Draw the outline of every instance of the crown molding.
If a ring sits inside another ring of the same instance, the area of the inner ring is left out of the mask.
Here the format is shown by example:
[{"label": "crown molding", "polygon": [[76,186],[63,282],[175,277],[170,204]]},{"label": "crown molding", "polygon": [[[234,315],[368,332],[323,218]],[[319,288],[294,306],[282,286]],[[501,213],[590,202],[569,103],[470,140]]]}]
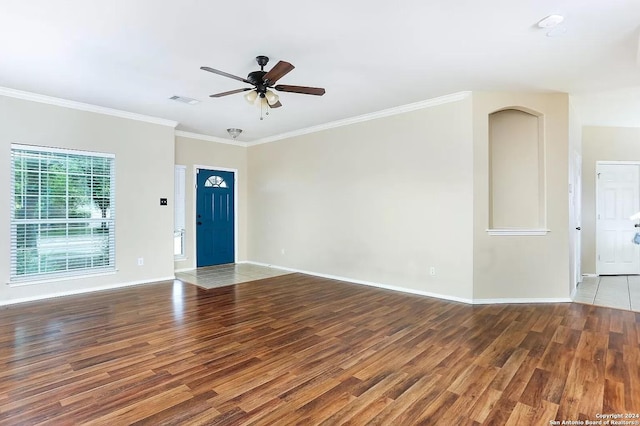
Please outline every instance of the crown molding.
[{"label": "crown molding", "polygon": [[0,87],[0,95],[30,101],[62,107],[112,116],[139,121],[166,126],[174,128],[178,125],[178,122],[169,120],[130,112],[73,101],[14,89],[4,87]]},{"label": "crown molding", "polygon": [[242,142],[232,139],[228,139],[212,136],[190,132],[176,130],[174,135],[187,138],[196,139],[213,142],[233,145],[238,146],[247,147],[249,144],[246,142]]},{"label": "crown molding", "polygon": [[463,91],[414,103],[399,106],[375,112],[335,121],[319,125],[301,129],[276,135],[258,139],[252,142],[248,142],[246,146],[252,146],[276,141],[326,130],[349,125],[368,121],[418,110],[458,101],[465,99],[471,95],[471,91]]},{"label": "crown molding", "polygon": [[[387,109],[350,118],[335,121],[263,138],[250,142],[240,142],[236,140],[183,131],[176,130],[175,135],[177,136],[245,147],[267,143],[330,129],[400,114],[462,100],[470,96],[471,91],[464,91],[418,102]],[[178,126],[178,122],[171,120],[94,105],[80,102],[23,91],[0,86],[0,96],[4,96],[51,105],[112,116],[166,126],[174,128]]]}]

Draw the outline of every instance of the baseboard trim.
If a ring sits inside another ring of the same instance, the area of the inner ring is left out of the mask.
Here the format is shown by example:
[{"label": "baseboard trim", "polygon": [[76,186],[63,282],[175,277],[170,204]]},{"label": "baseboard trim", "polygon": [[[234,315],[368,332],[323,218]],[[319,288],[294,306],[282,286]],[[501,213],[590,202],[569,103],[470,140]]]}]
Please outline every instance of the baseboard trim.
[{"label": "baseboard trim", "polygon": [[473,304],[470,299],[462,298],[455,296],[441,294],[412,289],[404,287],[389,285],[368,281],[355,279],[339,276],[304,270],[259,262],[251,261],[246,261],[245,263],[253,264],[259,266],[271,267],[288,271],[293,272],[301,273],[314,276],[357,284],[375,287],[394,291],[430,297],[469,304]]},{"label": "baseboard trim", "polygon": [[573,299],[569,298],[500,298],[496,299],[474,299],[473,304],[481,305],[484,304],[530,304],[553,303],[571,303]]},{"label": "baseboard trim", "polygon": [[412,289],[404,287],[390,285],[374,282],[355,279],[310,271],[253,261],[244,261],[240,263],[246,263],[259,266],[270,267],[314,276],[342,281],[357,284],[365,285],[384,289],[406,293],[430,297],[445,300],[464,303],[472,305],[493,304],[518,304],[541,303],[563,303],[572,302],[571,298],[507,298],[485,299],[470,299],[430,292]]},{"label": "baseboard trim", "polygon": [[0,301],[0,306],[4,306],[28,302],[44,300],[48,299],[94,292],[115,289],[132,286],[155,283],[165,281],[170,281],[175,279],[175,276],[166,277],[154,278],[147,280],[134,281],[89,288],[42,295],[29,297],[5,300]]},{"label": "baseboard trim", "polygon": [[571,293],[570,298],[572,301],[575,299],[575,296],[577,292],[578,288],[578,285],[581,283],[576,283],[576,286],[572,289]]}]

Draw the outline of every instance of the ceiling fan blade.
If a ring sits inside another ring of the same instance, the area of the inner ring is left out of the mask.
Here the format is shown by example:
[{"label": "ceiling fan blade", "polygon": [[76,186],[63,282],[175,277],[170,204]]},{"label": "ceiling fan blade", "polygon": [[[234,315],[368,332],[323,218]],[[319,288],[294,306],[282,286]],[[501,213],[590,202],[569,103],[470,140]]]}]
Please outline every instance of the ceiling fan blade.
[{"label": "ceiling fan blade", "polygon": [[284,61],[279,61],[274,67],[263,76],[263,80],[270,86],[272,85],[281,78],[295,68],[292,64]]},{"label": "ceiling fan blade", "polygon": [[270,104],[270,108],[278,108],[282,106],[281,102],[279,101],[278,100],[275,104],[271,105]]},{"label": "ceiling fan blade", "polygon": [[250,82],[244,78],[233,75],[225,72],[208,67],[204,66],[203,66],[199,69],[203,70],[216,74],[230,78],[250,84]]},{"label": "ceiling fan blade", "polygon": [[237,89],[229,91],[210,95],[210,97],[218,98],[221,97],[246,91],[251,90],[253,89],[251,88],[243,88],[241,89]]},{"label": "ceiling fan blade", "polygon": [[289,92],[321,96],[325,94],[325,88],[308,87],[302,86],[282,85],[278,85],[274,87],[277,91]]}]

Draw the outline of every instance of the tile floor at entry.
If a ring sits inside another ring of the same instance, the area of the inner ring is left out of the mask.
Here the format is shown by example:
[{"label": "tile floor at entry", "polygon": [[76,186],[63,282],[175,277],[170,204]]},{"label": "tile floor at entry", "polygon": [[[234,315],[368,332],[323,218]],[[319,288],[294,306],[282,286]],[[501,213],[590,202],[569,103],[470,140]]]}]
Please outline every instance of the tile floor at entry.
[{"label": "tile floor at entry", "polygon": [[618,276],[597,276],[583,277],[583,281],[579,284],[574,299],[575,302],[591,304],[601,306],[630,310],[640,312],[640,276],[628,276],[620,275]]},{"label": "tile floor at entry", "polygon": [[199,268],[192,270],[176,273],[176,278],[182,281],[190,283],[207,289],[237,284],[282,275],[290,274],[290,271],[264,266],[249,264],[225,264]]}]

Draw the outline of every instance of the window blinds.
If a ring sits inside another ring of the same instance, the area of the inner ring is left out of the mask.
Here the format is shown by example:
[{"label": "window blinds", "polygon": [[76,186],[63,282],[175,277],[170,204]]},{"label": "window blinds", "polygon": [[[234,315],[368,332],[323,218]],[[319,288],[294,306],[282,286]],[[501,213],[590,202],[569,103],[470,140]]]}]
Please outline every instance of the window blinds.
[{"label": "window blinds", "polygon": [[11,201],[11,271],[10,278],[12,282],[106,271],[115,269],[115,157],[112,155],[12,144]]}]

